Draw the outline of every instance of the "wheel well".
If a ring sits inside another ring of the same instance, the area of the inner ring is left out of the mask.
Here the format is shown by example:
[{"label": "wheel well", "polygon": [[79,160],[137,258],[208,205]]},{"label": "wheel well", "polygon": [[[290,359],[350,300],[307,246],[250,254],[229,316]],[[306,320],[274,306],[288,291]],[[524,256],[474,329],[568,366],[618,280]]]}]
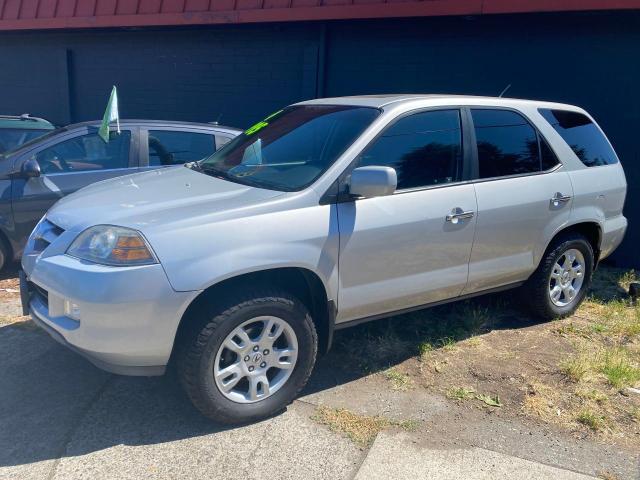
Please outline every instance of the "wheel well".
[{"label": "wheel well", "polygon": [[176,336],[176,344],[188,329],[190,323],[186,319],[195,317],[190,314],[204,303],[212,302],[229,292],[244,287],[248,284],[282,288],[298,298],[308,309],[315,325],[318,336],[318,351],[323,353],[329,349],[333,330],[333,317],[323,282],[315,273],[310,270],[302,268],[287,267],[253,272],[230,278],[213,285],[204,290],[188,307],[180,322]]},{"label": "wheel well", "polygon": [[594,267],[598,264],[600,253],[601,237],[602,235],[600,226],[594,222],[584,222],[569,226],[557,233],[549,244],[550,244],[559,236],[571,232],[578,233],[586,237],[592,247],[594,254]]}]

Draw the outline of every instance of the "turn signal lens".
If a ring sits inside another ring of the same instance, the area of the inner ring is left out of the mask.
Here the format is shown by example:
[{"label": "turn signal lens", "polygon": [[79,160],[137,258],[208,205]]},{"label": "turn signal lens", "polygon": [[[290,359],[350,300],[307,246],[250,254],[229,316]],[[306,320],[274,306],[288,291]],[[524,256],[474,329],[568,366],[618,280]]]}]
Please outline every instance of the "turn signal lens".
[{"label": "turn signal lens", "polygon": [[92,262],[106,265],[121,266],[144,265],[158,263],[146,241],[138,231],[122,227],[103,225],[99,225],[86,230],[77,237],[67,251],[69,255]]}]

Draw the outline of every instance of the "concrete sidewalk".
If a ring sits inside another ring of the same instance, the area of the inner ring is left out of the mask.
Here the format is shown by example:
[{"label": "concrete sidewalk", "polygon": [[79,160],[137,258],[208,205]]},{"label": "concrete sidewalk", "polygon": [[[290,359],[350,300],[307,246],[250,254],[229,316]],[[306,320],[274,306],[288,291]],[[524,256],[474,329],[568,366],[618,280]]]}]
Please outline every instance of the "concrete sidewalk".
[{"label": "concrete sidewalk", "polygon": [[412,435],[405,433],[380,432],[367,455],[354,480],[413,480],[417,479],[444,480],[586,480],[596,478],[574,472],[475,447],[448,449],[437,449],[419,445]]}]

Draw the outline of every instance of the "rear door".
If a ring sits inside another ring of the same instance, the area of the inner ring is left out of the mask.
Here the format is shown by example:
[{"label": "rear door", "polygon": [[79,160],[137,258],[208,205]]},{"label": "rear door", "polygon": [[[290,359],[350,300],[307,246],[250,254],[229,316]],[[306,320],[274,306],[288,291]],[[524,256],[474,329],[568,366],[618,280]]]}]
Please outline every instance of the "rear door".
[{"label": "rear door", "polygon": [[141,169],[151,169],[179,165],[189,162],[200,160],[207,157],[216,151],[218,143],[224,143],[221,137],[216,139],[216,132],[211,130],[172,126],[163,127],[157,126],[142,127],[141,136]]},{"label": "rear door", "polygon": [[41,217],[57,200],[83,187],[102,180],[133,173],[137,164],[135,128],[122,128],[120,134],[112,128],[108,142],[104,142],[94,127],[84,127],[68,135],[58,138],[31,151],[17,161],[16,169],[28,159],[33,158],[40,164],[41,176],[34,178],[15,178],[12,183],[12,202],[17,234],[26,238]]},{"label": "rear door", "polygon": [[478,204],[478,216],[469,269],[469,279],[465,294],[494,288],[525,280],[537,266],[536,253],[569,218],[572,203],[573,191],[569,176],[544,138],[522,114],[513,110],[493,108],[471,108],[470,113],[473,123],[471,134],[475,137],[477,169],[474,185]]}]

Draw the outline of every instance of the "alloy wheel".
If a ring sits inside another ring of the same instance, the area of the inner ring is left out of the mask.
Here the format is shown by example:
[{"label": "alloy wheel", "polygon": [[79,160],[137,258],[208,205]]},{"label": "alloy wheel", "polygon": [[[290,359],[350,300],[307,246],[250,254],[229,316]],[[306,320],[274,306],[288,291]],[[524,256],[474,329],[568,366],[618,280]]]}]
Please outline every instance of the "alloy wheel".
[{"label": "alloy wheel", "polygon": [[233,330],[224,340],[215,357],[213,372],[216,385],[222,394],[230,400],[239,403],[253,403],[266,399],[278,391],[287,381],[291,375],[296,364],[298,348],[297,338],[293,329],[285,320],[272,316],[261,316],[247,320]]},{"label": "alloy wheel", "polygon": [[549,295],[553,304],[559,307],[566,307],[574,301],[583,286],[586,267],[584,256],[578,249],[569,249],[560,256],[554,265],[549,280]]}]

